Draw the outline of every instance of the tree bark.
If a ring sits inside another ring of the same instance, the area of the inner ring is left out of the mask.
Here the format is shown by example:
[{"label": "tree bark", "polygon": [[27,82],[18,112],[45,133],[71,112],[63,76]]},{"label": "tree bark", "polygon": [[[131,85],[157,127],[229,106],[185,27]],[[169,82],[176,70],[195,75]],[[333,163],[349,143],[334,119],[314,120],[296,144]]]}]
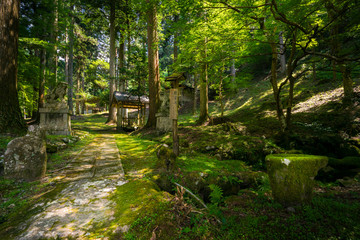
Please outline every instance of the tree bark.
[{"label": "tree bark", "polygon": [[116,121],[116,108],[111,106],[114,91],[116,91],[115,74],[115,59],[116,55],[115,46],[115,0],[111,0],[110,3],[110,72],[110,76],[109,89],[110,89],[109,94],[109,114],[108,118],[106,122],[109,123],[115,123]]},{"label": "tree bark", "polygon": [[205,62],[202,65],[200,80],[200,115],[198,120],[198,124],[202,124],[207,121],[208,117],[208,63],[206,63],[207,53],[207,38],[205,37],[204,45],[203,58]]},{"label": "tree bark", "polygon": [[76,82],[76,93],[77,91],[76,98],[76,112],[75,110],[76,115],[79,115],[80,113],[80,99],[81,83],[81,75],[83,71],[82,72],[82,68],[81,65],[78,69],[77,77]]},{"label": "tree bark", "polygon": [[231,59],[231,68],[230,70],[231,74],[230,72],[231,76],[231,80],[232,84],[235,84],[236,76],[236,70],[235,63],[235,59]]},{"label": "tree bark", "polygon": [[40,66],[39,83],[39,87],[38,107],[38,112],[37,121],[41,120],[40,119],[39,113],[39,109],[44,107],[45,103],[45,95],[44,97],[45,91],[46,73],[46,51],[45,49],[41,49],[40,56]]},{"label": "tree bark", "polygon": [[57,52],[58,46],[57,40],[58,36],[58,0],[54,0],[54,11],[53,24],[51,34],[51,38],[50,36],[53,46],[53,48],[51,52],[51,58],[50,56],[51,61],[51,65],[50,67],[53,75],[52,80],[53,78],[53,84],[56,86],[58,74],[57,75],[58,61],[58,56]]},{"label": "tree bark", "polygon": [[277,51],[275,42],[270,38],[267,38],[270,40],[270,44],[272,51],[271,73],[271,77],[270,80],[272,87],[275,101],[276,105],[276,110],[278,119],[280,122],[282,131],[284,132],[286,128],[286,122],[285,117],[283,112],[283,108],[280,97],[277,80]]},{"label": "tree bark", "polygon": [[279,36],[280,50],[279,54],[280,62],[280,70],[281,74],[285,74],[286,72],[286,66],[285,49],[283,37],[283,32],[280,32]]},{"label": "tree bark", "polygon": [[124,90],[125,92],[125,83],[126,79],[124,74],[125,60],[125,37],[123,33],[121,35],[119,53],[119,77],[120,81],[119,86],[119,91],[123,92]]},{"label": "tree bark", "polygon": [[195,115],[197,108],[197,93],[198,83],[197,78],[198,80],[198,74],[195,74],[194,77],[194,92],[193,105],[193,109],[192,114]]},{"label": "tree bark", "polygon": [[147,25],[148,45],[147,43],[148,51],[148,57],[149,79],[148,77],[149,85],[149,115],[146,127],[152,128],[156,127],[156,114],[158,110],[160,103],[160,92],[159,63],[158,44],[157,21],[157,8],[156,3],[150,0],[147,0],[148,5],[147,16]]},{"label": "tree bark", "polygon": [[351,77],[351,74],[350,67],[349,67],[345,64],[341,64],[342,77],[343,83],[344,95],[343,102],[345,105],[349,105],[351,103],[353,96],[353,81]]},{"label": "tree bark", "polygon": [[219,98],[221,106],[221,116],[222,118],[224,114],[224,110],[223,93],[223,74],[225,70],[225,64],[223,59],[223,62],[222,67],[219,72],[220,73],[220,77],[219,92]]},{"label": "tree bark", "polygon": [[[84,91],[85,85],[85,74],[83,71],[81,82],[81,90]],[[83,98],[81,102],[81,114],[85,114],[85,98]]]},{"label": "tree bark", "polygon": [[17,66],[18,44],[19,7],[19,0],[2,0],[0,7],[0,82],[0,133],[10,132],[17,133],[26,131],[26,126],[20,110],[17,91]]},{"label": "tree bark", "polygon": [[74,38],[74,17],[73,15],[74,5],[70,8],[72,9],[71,16],[71,20],[69,32],[69,49],[68,68],[68,103],[69,109],[72,115],[73,109],[73,58]]},{"label": "tree bark", "polygon": [[[177,61],[178,55],[178,35],[177,31],[174,35],[174,47],[173,51],[174,57],[173,62],[175,63]],[[178,22],[179,18],[179,15],[175,15],[174,17],[174,21],[175,23]]]}]

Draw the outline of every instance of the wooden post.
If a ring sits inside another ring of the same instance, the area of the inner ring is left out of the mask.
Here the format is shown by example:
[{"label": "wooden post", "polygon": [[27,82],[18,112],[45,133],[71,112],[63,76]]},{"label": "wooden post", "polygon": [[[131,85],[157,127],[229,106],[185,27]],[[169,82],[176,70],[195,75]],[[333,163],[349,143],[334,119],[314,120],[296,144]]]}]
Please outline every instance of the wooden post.
[{"label": "wooden post", "polygon": [[143,112],[143,125],[145,125],[146,117],[146,103],[144,103]]},{"label": "wooden post", "polygon": [[140,102],[137,108],[137,125],[140,126]]},{"label": "wooden post", "polygon": [[121,119],[120,124],[121,122],[121,129],[123,126],[123,104],[121,104],[121,112],[120,116],[121,114]]},{"label": "wooden post", "polygon": [[180,81],[176,80],[172,83],[172,88],[170,91],[170,119],[172,119],[172,123],[173,141],[173,153],[177,156],[179,156],[179,145],[178,126],[178,115],[179,89],[179,82]]},{"label": "wooden post", "polygon": [[117,129],[118,131],[121,130],[121,120],[122,122],[121,116],[120,107],[118,103],[117,106]]}]

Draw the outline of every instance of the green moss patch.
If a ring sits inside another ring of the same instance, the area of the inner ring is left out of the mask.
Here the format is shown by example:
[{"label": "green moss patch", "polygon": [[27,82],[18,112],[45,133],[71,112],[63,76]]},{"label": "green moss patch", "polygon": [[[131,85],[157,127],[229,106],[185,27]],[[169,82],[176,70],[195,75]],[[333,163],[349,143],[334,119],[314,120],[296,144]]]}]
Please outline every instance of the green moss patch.
[{"label": "green moss patch", "polygon": [[[165,192],[161,192],[156,184],[149,180],[143,179],[131,181],[117,188],[111,199],[116,202],[115,215],[116,221],[115,219],[110,228],[115,229],[115,235],[122,236],[120,235],[127,236],[129,238],[134,235],[134,239],[150,239],[152,230],[163,220],[170,207],[170,202],[171,196]],[[125,233],[127,229],[131,229],[129,233]]]},{"label": "green moss patch", "polygon": [[180,146],[186,151],[194,151],[207,154],[215,157],[220,160],[240,160],[245,162],[260,169],[264,169],[264,159],[266,155],[273,153],[278,153],[282,150],[269,140],[263,138],[244,135],[246,132],[246,128],[240,124],[223,123],[218,125],[212,126],[186,127],[180,130]]},{"label": "green moss patch", "polygon": [[179,167],[179,171],[175,173],[175,180],[181,184],[195,192],[200,193],[206,201],[211,191],[209,185],[214,184],[220,186],[224,192],[225,197],[232,194],[237,194],[240,189],[251,187],[255,187],[261,180],[265,173],[254,171],[242,161],[234,160],[230,160],[222,161],[208,155],[199,153],[194,154],[181,155],[177,160],[177,163]]},{"label": "green moss patch", "polygon": [[127,177],[135,177],[140,178],[147,174],[151,173],[156,163],[157,159],[155,151],[157,142],[141,139],[134,136],[130,136],[125,134],[114,134],[120,153],[122,163],[125,173]]}]

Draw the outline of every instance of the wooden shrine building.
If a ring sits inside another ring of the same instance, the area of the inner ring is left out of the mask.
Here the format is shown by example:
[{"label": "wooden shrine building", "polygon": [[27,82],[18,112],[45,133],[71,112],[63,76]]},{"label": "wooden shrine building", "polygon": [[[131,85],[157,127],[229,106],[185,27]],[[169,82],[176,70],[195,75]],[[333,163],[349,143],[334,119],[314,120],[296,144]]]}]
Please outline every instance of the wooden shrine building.
[{"label": "wooden shrine building", "polygon": [[[146,108],[149,103],[149,98],[146,96],[140,96],[132,95],[126,92],[115,91],[113,95],[111,106],[117,108],[117,128],[119,129],[125,126],[137,125],[138,127],[145,124]],[[124,109],[137,109],[137,117],[128,117],[124,116]]]}]

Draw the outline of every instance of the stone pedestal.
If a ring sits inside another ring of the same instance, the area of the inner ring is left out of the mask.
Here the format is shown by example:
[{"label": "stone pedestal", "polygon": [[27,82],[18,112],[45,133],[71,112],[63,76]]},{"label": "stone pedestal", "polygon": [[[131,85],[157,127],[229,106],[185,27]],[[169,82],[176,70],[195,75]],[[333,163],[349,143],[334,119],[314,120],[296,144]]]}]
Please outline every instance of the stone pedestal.
[{"label": "stone pedestal", "polygon": [[172,131],[172,121],[169,116],[170,115],[169,96],[169,91],[165,90],[164,92],[161,92],[160,97],[161,105],[159,111],[156,115],[156,129],[160,131],[165,132]]},{"label": "stone pedestal", "polygon": [[39,109],[40,115],[40,127],[47,132],[46,133],[46,134],[53,135],[71,135],[71,120],[70,116],[71,116],[70,112],[67,107],[68,106],[65,106],[61,108],[53,108],[49,107],[41,108]]},{"label": "stone pedestal", "polygon": [[300,154],[275,154],[266,156],[266,163],[272,191],[275,200],[285,206],[293,206],[305,203],[310,203],[312,198],[314,179],[319,169],[327,165],[328,159],[326,156],[320,156]]},{"label": "stone pedestal", "polygon": [[40,128],[48,134],[51,135],[71,135],[71,113],[65,100],[65,96],[67,91],[67,83],[61,82],[51,91],[52,92],[45,97],[46,103],[44,108],[39,108],[40,118]]},{"label": "stone pedestal", "polygon": [[167,132],[172,131],[172,120],[168,117],[170,116],[162,116],[161,113],[159,114],[160,113],[156,114],[156,129],[163,132]]}]

